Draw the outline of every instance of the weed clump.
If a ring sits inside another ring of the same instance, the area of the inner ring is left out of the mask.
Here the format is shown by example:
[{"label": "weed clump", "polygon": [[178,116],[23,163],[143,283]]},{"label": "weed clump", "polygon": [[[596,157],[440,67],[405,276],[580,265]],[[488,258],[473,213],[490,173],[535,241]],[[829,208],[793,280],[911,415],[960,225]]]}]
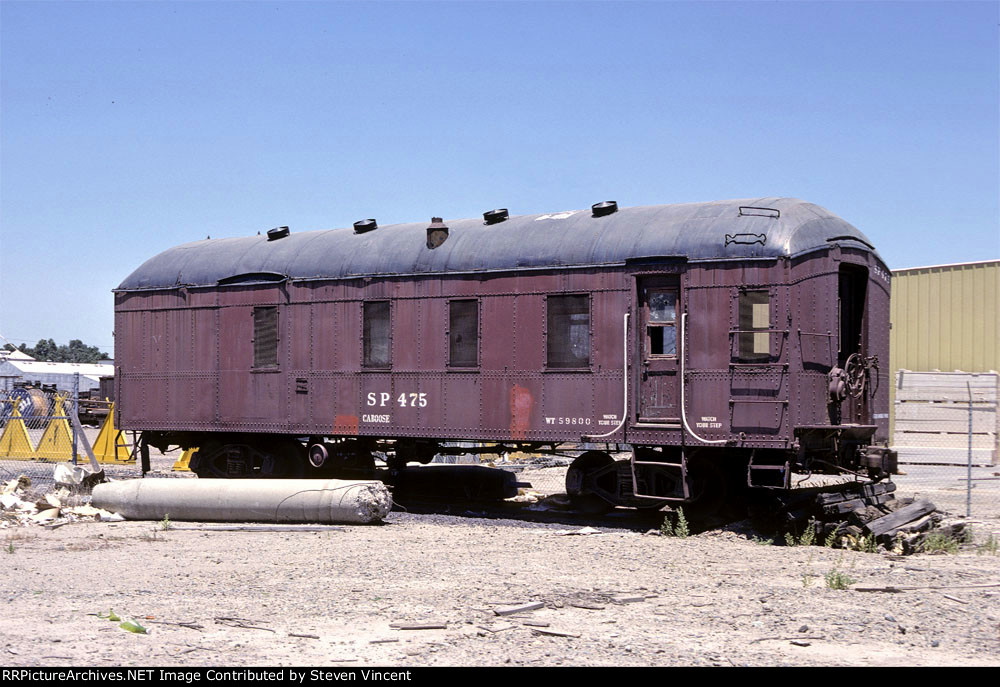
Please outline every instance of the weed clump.
[{"label": "weed clump", "polygon": [[815,543],[816,523],[815,519],[810,519],[802,534],[796,537],[792,532],[785,533],[785,544],[788,546],[810,546]]},{"label": "weed clump", "polygon": [[668,513],[665,517],[660,529],[662,535],[667,536],[685,538],[690,535],[690,529],[682,508],[680,508],[676,513]]},{"label": "weed clump", "polygon": [[944,532],[930,532],[921,544],[921,551],[925,553],[938,553],[957,554],[960,548],[962,541]]}]

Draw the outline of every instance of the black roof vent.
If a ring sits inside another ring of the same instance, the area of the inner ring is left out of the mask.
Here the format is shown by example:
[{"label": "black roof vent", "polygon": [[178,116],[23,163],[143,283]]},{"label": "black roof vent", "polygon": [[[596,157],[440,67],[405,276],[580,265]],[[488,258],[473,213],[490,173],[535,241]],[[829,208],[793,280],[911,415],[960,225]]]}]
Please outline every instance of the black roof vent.
[{"label": "black roof vent", "polygon": [[509,214],[507,208],[503,208],[499,209],[496,209],[483,213],[484,220],[486,225],[493,225],[504,221],[509,218]]},{"label": "black roof vent", "polygon": [[427,236],[427,240],[426,244],[427,248],[432,249],[438,247],[447,240],[449,233],[449,229],[444,223],[442,218],[438,217],[432,217],[431,224],[426,228]]},{"label": "black roof vent", "polygon": [[616,201],[605,201],[592,205],[592,216],[596,218],[606,216],[617,212],[618,206]]},{"label": "black roof vent", "polygon": [[374,218],[367,219],[358,221],[353,223],[355,234],[361,234],[377,229],[377,223]]},{"label": "black roof vent", "polygon": [[267,240],[272,241],[287,237],[290,233],[289,226],[280,226],[268,230],[267,235]]}]

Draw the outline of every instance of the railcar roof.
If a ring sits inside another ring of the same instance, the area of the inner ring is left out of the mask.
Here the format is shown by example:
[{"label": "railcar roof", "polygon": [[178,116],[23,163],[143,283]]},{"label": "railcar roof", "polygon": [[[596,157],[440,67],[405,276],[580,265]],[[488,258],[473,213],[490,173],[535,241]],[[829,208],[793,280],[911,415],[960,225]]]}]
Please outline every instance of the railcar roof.
[{"label": "railcar roof", "polygon": [[622,208],[605,217],[593,217],[590,209],[512,217],[498,224],[486,225],[482,219],[444,220],[450,231],[447,241],[433,250],[426,247],[426,231],[429,221],[385,226],[359,235],[352,228],[292,233],[286,237],[268,242],[266,235],[196,241],[171,248],[145,262],[122,282],[117,290],[124,291],[212,285],[244,275],[268,275],[261,278],[334,279],[360,276],[505,271],[520,269],[622,264],[629,260],[662,257],[681,257],[694,261],[793,256],[828,247],[833,240],[871,247],[867,238],[853,226],[820,206],[791,198],[759,198],[670,205]]}]

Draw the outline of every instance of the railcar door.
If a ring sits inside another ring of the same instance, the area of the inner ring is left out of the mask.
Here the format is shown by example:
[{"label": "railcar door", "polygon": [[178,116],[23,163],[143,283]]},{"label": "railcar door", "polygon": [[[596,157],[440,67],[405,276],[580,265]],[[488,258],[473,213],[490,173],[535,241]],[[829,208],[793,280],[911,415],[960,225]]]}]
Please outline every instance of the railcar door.
[{"label": "railcar door", "polygon": [[638,316],[640,330],[637,339],[640,363],[638,374],[638,418],[639,423],[664,424],[676,424],[680,422],[680,394],[678,364],[679,314],[681,310],[679,280],[678,276],[652,276],[638,278],[639,311]]},{"label": "railcar door", "polygon": [[[843,369],[855,366],[848,362],[853,357],[862,360],[869,355],[867,329],[867,301],[868,269],[862,266],[842,263],[839,270],[838,287],[839,343],[837,365]],[[870,424],[872,420],[869,407],[868,389],[856,396],[850,395],[844,404],[841,421],[851,423]]]}]

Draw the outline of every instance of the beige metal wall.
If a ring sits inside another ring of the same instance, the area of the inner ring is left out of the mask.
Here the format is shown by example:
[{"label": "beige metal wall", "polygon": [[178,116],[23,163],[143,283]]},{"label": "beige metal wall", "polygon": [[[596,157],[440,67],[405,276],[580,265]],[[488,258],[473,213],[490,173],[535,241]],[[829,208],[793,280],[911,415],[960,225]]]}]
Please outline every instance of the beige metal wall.
[{"label": "beige metal wall", "polygon": [[897,270],[892,273],[890,349],[892,380],[897,370],[986,372],[1000,369],[1000,260],[993,261]]},{"label": "beige metal wall", "polygon": [[[890,311],[890,408],[895,409],[897,371],[902,369],[918,371],[1000,372],[1000,260],[897,270],[892,272]],[[890,413],[890,436],[895,437],[895,410]]]}]

